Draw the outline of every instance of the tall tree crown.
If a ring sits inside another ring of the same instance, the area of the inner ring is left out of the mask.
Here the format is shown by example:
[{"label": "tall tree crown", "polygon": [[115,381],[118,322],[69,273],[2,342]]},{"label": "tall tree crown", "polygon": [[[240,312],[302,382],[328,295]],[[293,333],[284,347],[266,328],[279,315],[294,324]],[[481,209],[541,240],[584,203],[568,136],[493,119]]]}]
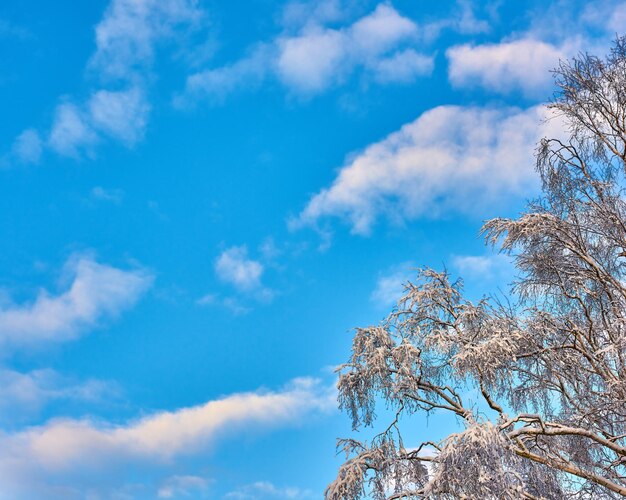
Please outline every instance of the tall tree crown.
[{"label": "tall tree crown", "polygon": [[[367,495],[377,499],[422,498],[620,498],[626,496],[626,197],[626,38],[618,38],[606,59],[583,54],[555,69],[557,92],[549,107],[566,128],[565,138],[545,138],[537,149],[537,167],[542,183],[542,195],[517,219],[496,218],[482,227],[488,243],[511,255],[519,273],[512,290],[514,304],[486,298],[476,303],[463,298],[462,281],[452,281],[448,273],[422,269],[394,310],[380,325],[356,330],[350,360],[340,368],[339,404],[351,416],[354,428],[376,425],[375,404],[381,399],[397,414],[371,441],[340,440],[347,459],[326,492],[327,500],[355,500]],[[462,430],[439,442],[422,441],[421,431],[411,427],[409,415],[437,410],[453,414],[463,423]],[[466,390],[474,388],[483,400],[479,406],[469,404]]]}]

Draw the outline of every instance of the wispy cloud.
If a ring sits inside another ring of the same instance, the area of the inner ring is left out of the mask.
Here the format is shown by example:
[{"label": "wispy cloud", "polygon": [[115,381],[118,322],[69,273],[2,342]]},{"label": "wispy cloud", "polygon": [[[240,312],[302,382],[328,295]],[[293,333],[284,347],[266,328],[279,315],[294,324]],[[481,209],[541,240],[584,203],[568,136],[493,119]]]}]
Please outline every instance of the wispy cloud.
[{"label": "wispy cloud", "polygon": [[143,92],[139,87],[132,87],[124,91],[117,91],[99,90],[92,95],[88,103],[89,116],[94,128],[130,146],[142,138],[146,126],[149,107]]},{"label": "wispy cloud", "polygon": [[20,134],[15,140],[13,145],[12,152],[13,156],[18,159],[19,162],[26,164],[35,164],[39,162],[42,152],[43,144],[39,134],[35,129],[27,129]]},{"label": "wispy cloud", "polygon": [[73,256],[66,264],[65,273],[73,277],[68,290],[55,294],[42,289],[33,302],[21,304],[5,304],[0,307],[0,342],[3,346],[24,347],[32,346],[44,342],[57,342],[73,339],[99,323],[102,319],[115,316],[135,303],[152,282],[153,278],[150,273],[142,269],[124,270],[97,263],[91,256]]},{"label": "wispy cloud", "polygon": [[393,222],[401,222],[423,216],[434,217],[449,210],[476,214],[487,207],[510,200],[511,196],[525,196],[536,187],[537,180],[533,170],[533,153],[537,141],[545,135],[554,136],[563,130],[559,120],[543,121],[547,116],[544,107],[535,107],[525,110],[513,108],[485,108],[450,106],[441,106],[428,111],[383,140],[368,147],[361,153],[353,157],[339,172],[332,185],[314,196],[291,226],[316,225],[326,217],[338,217],[347,221],[355,233],[368,234],[376,220],[383,215]]},{"label": "wispy cloud", "polygon": [[489,254],[485,255],[456,255],[452,257],[452,267],[463,281],[468,292],[472,293],[477,299],[480,295],[502,293],[507,294],[510,290],[510,288],[515,279],[516,271],[513,261],[509,256],[502,254]]},{"label": "wispy cloud", "polygon": [[313,492],[295,487],[279,487],[268,481],[259,481],[254,483],[240,487],[233,491],[226,494],[224,498],[238,500],[288,499],[309,499],[316,498]]},{"label": "wispy cloud", "polygon": [[404,288],[404,286],[410,279],[415,277],[416,273],[415,266],[408,262],[394,267],[387,272],[380,275],[377,280],[375,289],[371,294],[370,299],[377,305],[381,307],[389,307],[395,304],[401,298]]},{"label": "wispy cloud", "polygon": [[90,152],[92,148],[98,140],[98,136],[91,126],[89,116],[80,108],[74,104],[70,103],[63,103],[56,108],[55,115],[48,139],[48,145],[55,151],[60,154],[77,158],[84,149]]},{"label": "wispy cloud", "polygon": [[[102,476],[110,475],[109,485],[115,482],[115,475],[123,464],[166,467],[176,457],[203,453],[219,439],[223,439],[234,431],[268,429],[300,422],[304,416],[320,412],[326,412],[335,408],[335,390],[323,385],[318,379],[302,378],[294,380],[281,390],[237,393],[196,406],[152,414],[126,424],[117,425],[88,420],[56,419],[44,425],[9,434],[0,434],[0,478],[5,493],[20,499],[28,491],[49,492],[64,486],[72,486],[77,494],[84,493]],[[176,486],[191,485],[189,480],[173,481],[170,491]],[[193,480],[194,485],[199,486],[198,480]],[[161,491],[167,493],[167,485]]]},{"label": "wispy cloud", "polygon": [[176,475],[166,479],[158,490],[157,493],[158,498],[175,498],[184,497],[207,498],[212,480],[203,477],[190,475]]},{"label": "wispy cloud", "polygon": [[24,40],[32,37],[32,33],[27,29],[21,26],[15,24],[5,19],[0,19],[0,38],[12,38],[22,40]]},{"label": "wispy cloud", "polygon": [[107,189],[101,186],[97,186],[91,189],[90,195],[93,200],[100,201],[108,202],[116,204],[120,204],[123,200],[124,196],[124,191],[120,189]]},{"label": "wispy cloud", "polygon": [[401,50],[390,56],[379,59],[371,65],[371,69],[376,80],[381,83],[408,83],[414,81],[418,76],[423,75],[430,74],[434,67],[434,61],[432,57],[421,54],[412,49]]},{"label": "wispy cloud", "polygon": [[56,400],[94,403],[102,400],[105,396],[109,398],[118,392],[117,388],[110,383],[98,380],[89,380],[82,382],[77,382],[50,369],[43,369],[26,372],[20,372],[9,369],[0,369],[0,418],[3,423],[11,423],[20,422],[37,417],[43,408],[48,404]]},{"label": "wispy cloud", "polygon": [[96,42],[96,50],[89,61],[89,68],[96,72],[103,80],[131,80],[137,77],[141,78],[152,66],[157,45],[176,36],[178,28],[186,28],[196,25],[203,19],[205,14],[198,7],[196,0],[111,0],[101,20],[95,28]]},{"label": "wispy cloud", "polygon": [[251,309],[240,302],[236,297],[224,296],[214,293],[209,293],[196,300],[196,304],[203,307],[216,306],[222,307],[237,316],[249,313]]},{"label": "wispy cloud", "polygon": [[40,133],[28,130],[20,135],[15,142],[11,159],[19,163],[38,163],[45,146],[59,155],[77,158],[95,155],[95,146],[109,139],[120,143],[127,147],[132,147],[143,138],[147,125],[151,108],[148,96],[155,53],[160,46],[177,39],[179,34],[200,24],[204,18],[204,12],[199,9],[195,0],[111,0],[95,30],[96,48],[87,65],[89,75],[96,81],[85,100],[64,96],[56,108],[53,121],[48,130]]},{"label": "wispy cloud", "polygon": [[48,146],[58,154],[78,158],[84,155],[91,156],[95,153],[94,147],[108,137],[116,140],[130,148],[143,137],[147,123],[150,107],[145,96],[145,92],[141,86],[135,85],[120,91],[98,90],[93,92],[87,103],[79,104],[68,102],[64,102],[57,107],[48,138]]},{"label": "wispy cloud", "polygon": [[488,279],[498,277],[502,274],[509,273],[513,270],[511,260],[508,256],[500,254],[484,255],[479,256],[469,255],[458,255],[453,257],[452,262],[453,266],[458,270],[460,274],[473,278]]},{"label": "wispy cloud", "polygon": [[298,30],[307,24],[323,24],[344,21],[350,16],[350,9],[343,0],[294,0],[287,3],[284,7],[281,14],[281,24],[287,30]]},{"label": "wispy cloud", "polygon": [[[258,84],[268,77],[276,79],[291,91],[300,95],[314,95],[341,84],[359,69],[368,77],[381,83],[408,83],[417,77],[430,74],[433,68],[433,57],[416,51],[417,46],[424,36],[419,26],[386,3],[379,4],[374,11],[346,26],[337,28],[325,26],[326,22],[340,17],[338,6],[332,2],[326,2],[316,8],[309,8],[305,5],[292,5],[286,17],[291,25],[297,19],[305,23],[293,34],[285,33],[268,42],[259,43],[249,50],[249,55],[228,65],[199,72],[188,77],[185,90],[176,100],[181,105],[192,103],[199,99],[218,99],[244,85]],[[310,17],[303,21],[301,12],[310,12]]]}]

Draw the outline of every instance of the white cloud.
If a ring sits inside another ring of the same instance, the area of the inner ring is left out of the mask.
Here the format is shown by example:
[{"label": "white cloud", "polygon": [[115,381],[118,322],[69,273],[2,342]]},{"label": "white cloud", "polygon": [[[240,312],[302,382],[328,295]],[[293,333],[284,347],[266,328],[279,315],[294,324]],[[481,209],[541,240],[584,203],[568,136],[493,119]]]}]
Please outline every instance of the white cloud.
[{"label": "white cloud", "polygon": [[227,248],[222,252],[215,263],[215,270],[219,278],[223,281],[232,285],[242,291],[250,291],[261,287],[261,277],[264,270],[263,265],[259,262],[248,258],[248,249],[244,246]]},{"label": "white cloud", "polygon": [[472,0],[460,0],[456,3],[460,8],[460,15],[458,18],[447,21],[451,23],[456,30],[463,34],[475,34],[486,33],[490,31],[490,24],[485,20],[477,18],[474,12]]},{"label": "white cloud", "polygon": [[268,481],[259,481],[254,483],[240,487],[233,491],[226,494],[224,498],[239,500],[283,499],[299,499],[316,498],[314,494],[309,490],[305,490],[295,487],[278,487]]},{"label": "white cloud", "polygon": [[205,294],[205,295],[196,300],[196,304],[202,306],[208,306],[213,305],[217,302],[218,298],[217,294],[213,294],[209,293],[210,294]]},{"label": "white cloud", "polygon": [[124,196],[124,191],[120,189],[106,189],[100,186],[95,186],[91,191],[91,198],[95,200],[109,202],[116,204],[120,204],[123,200]]},{"label": "white cloud", "polygon": [[195,0],[111,0],[103,17],[96,27],[96,50],[91,59],[90,64],[102,77],[127,80],[135,75],[137,70],[144,70],[152,64],[156,43],[172,37],[176,27],[192,25],[200,21],[203,15]]},{"label": "white cloud", "polygon": [[473,293],[476,298],[482,295],[491,294],[498,292],[504,293],[508,293],[509,289],[515,278],[516,269],[513,261],[509,256],[501,254],[489,254],[487,255],[457,255],[452,257],[452,265],[464,283],[467,290]]},{"label": "white cloud", "polygon": [[196,304],[203,307],[218,306],[224,307],[226,309],[236,316],[246,314],[252,310],[245,306],[235,297],[223,297],[218,294],[208,293],[196,300]]},{"label": "white cloud", "polygon": [[555,137],[563,128],[558,120],[542,121],[547,115],[544,107],[535,107],[524,110],[513,108],[498,109],[454,106],[442,106],[430,110],[381,141],[370,146],[350,160],[339,172],[332,185],[314,196],[291,226],[316,225],[324,217],[338,217],[348,221],[354,233],[367,234],[376,220],[383,215],[394,222],[401,222],[421,216],[433,217],[450,210],[476,214],[489,207],[531,193],[537,186],[533,157],[535,145],[544,135]]},{"label": "white cloud", "polygon": [[210,485],[212,481],[203,477],[188,475],[181,476],[177,475],[167,479],[162,486],[158,489],[157,494],[158,498],[177,498],[182,496],[186,497],[190,496],[199,497],[206,497]]},{"label": "white cloud", "polygon": [[[342,17],[339,7],[333,2],[326,2],[314,8],[307,4],[293,4],[287,16],[289,24],[296,18],[304,23],[296,33],[291,34],[285,33],[268,43],[258,44],[250,55],[232,64],[197,73],[188,77],[184,93],[176,99],[178,103],[192,102],[200,98],[219,98],[243,85],[257,84],[269,75],[273,75],[289,89],[298,94],[311,95],[322,92],[341,83],[359,69],[366,75],[382,83],[407,83],[432,71],[433,63],[432,57],[419,54],[414,49],[408,50],[408,46],[413,46],[420,42],[423,34],[419,27],[410,19],[399,14],[390,4],[380,3],[374,11],[351,24],[340,28],[330,28],[324,25],[330,20]],[[302,12],[309,12],[309,17],[304,21]],[[400,69],[400,64],[408,64],[408,68]]]},{"label": "white cloud", "polygon": [[174,97],[175,106],[183,107],[199,96],[207,97],[215,101],[220,101],[228,94],[243,86],[249,86],[258,84],[265,78],[272,64],[272,48],[264,45],[259,45],[253,49],[249,55],[229,65],[196,73],[187,78],[185,93]]},{"label": "white cloud", "polygon": [[149,106],[142,91],[137,86],[124,91],[113,91],[101,90],[94,93],[91,97],[88,104],[89,114],[93,127],[113,137],[122,141],[128,145],[132,145],[142,138],[146,125]]},{"label": "white cloud", "polygon": [[[515,269],[511,260],[508,256],[500,254],[489,254],[487,255],[453,255],[451,259],[451,265],[461,278],[471,285],[483,285],[488,284],[486,292],[494,292],[495,289],[489,290],[489,286],[506,286],[512,281]],[[386,272],[379,275],[374,289],[370,296],[371,301],[381,308],[387,309],[395,305],[404,294],[404,287],[409,282],[414,282],[418,272],[417,267],[411,263],[407,262],[393,267]]]},{"label": "white cloud", "polygon": [[401,83],[413,81],[418,76],[432,73],[434,66],[434,62],[433,58],[419,53],[412,49],[402,50],[389,57],[380,59],[372,65],[372,70],[377,80],[382,83],[393,82],[397,82]]},{"label": "white cloud", "polygon": [[59,488],[72,486],[77,493],[83,493],[103,476],[112,475],[129,464],[141,465],[145,469],[152,466],[161,468],[171,466],[174,458],[208,452],[207,448],[229,435],[236,436],[245,430],[274,428],[299,422],[307,415],[335,409],[335,389],[324,386],[317,379],[303,378],[294,380],[280,391],[260,391],[234,394],[196,406],[157,413],[126,424],[116,425],[88,420],[58,419],[11,434],[0,434],[0,479],[4,492],[14,498],[28,498],[27,491],[45,491],[46,486]]},{"label": "white cloud", "polygon": [[[277,63],[277,73],[281,81],[293,90],[304,93],[314,93],[322,91],[346,78],[357,68],[362,67],[367,72],[373,73],[377,80],[382,82],[401,81],[412,81],[414,77],[429,74],[433,66],[431,57],[419,54],[413,50],[404,52],[401,44],[418,42],[420,30],[414,22],[398,13],[394,8],[386,4],[381,4],[370,14],[365,16],[346,28],[336,29],[324,28],[320,26],[307,26],[300,35],[280,37],[277,41],[279,52]],[[396,58],[411,64],[411,69],[404,72],[403,78],[397,78],[398,70]],[[415,64],[419,57],[419,64]]]},{"label": "white cloud", "polygon": [[553,82],[551,71],[559,65],[559,59],[567,60],[584,53],[603,55],[611,44],[616,34],[623,33],[626,28],[626,4],[612,0],[599,0],[595,2],[588,2],[578,8],[570,8],[562,2],[553,2],[528,11],[529,25],[525,31],[516,33],[496,43],[458,45],[447,50],[446,54],[449,61],[449,81],[456,87],[478,87],[502,94],[520,91],[527,97],[545,100],[549,97]]},{"label": "white cloud", "polygon": [[53,150],[62,155],[76,157],[80,156],[80,151],[84,148],[90,149],[97,142],[98,138],[89,123],[89,117],[85,115],[84,111],[74,104],[70,103],[63,103],[57,107],[52,127],[49,134],[48,143]]},{"label": "white cloud", "polygon": [[278,74],[283,83],[292,88],[305,93],[312,93],[323,90],[330,85],[333,79],[341,77],[351,69],[343,63],[346,57],[344,36],[337,30],[320,30],[300,36],[284,38],[278,41],[279,53],[277,64]]},{"label": "white cloud", "polygon": [[63,341],[77,337],[86,329],[96,326],[101,319],[115,316],[135,303],[152,282],[152,276],[144,270],[123,270],[98,263],[89,256],[75,256],[66,263],[66,273],[72,275],[73,279],[68,289],[56,295],[42,289],[33,302],[21,305],[13,304],[3,304],[0,308],[0,345],[27,346],[46,341]]},{"label": "white cloud", "polygon": [[310,1],[303,0],[289,2],[285,7],[282,14],[282,23],[287,29],[292,28],[298,29],[307,24],[325,24],[331,22],[336,22],[344,19],[348,13],[341,0],[318,0]]},{"label": "white cloud", "polygon": [[453,265],[458,269],[460,273],[470,275],[474,277],[481,277],[485,278],[491,276],[495,273],[510,269],[511,263],[509,258],[505,255],[495,254],[497,255],[477,256],[453,256]]},{"label": "white cloud", "polygon": [[[78,158],[85,154],[92,156],[95,150],[95,145],[108,137],[130,147],[143,138],[147,124],[150,108],[147,96],[156,49],[161,44],[170,43],[201,24],[206,14],[197,6],[197,0],[111,0],[95,30],[96,48],[87,65],[103,86],[93,88],[84,102],[71,102],[66,99],[57,106],[52,124],[49,129],[46,145],[58,154]],[[13,154],[23,163],[36,162],[41,154],[41,144],[35,131],[27,131],[16,139]]]},{"label": "white cloud", "polygon": [[0,420],[13,422],[35,417],[48,403],[56,400],[96,402],[102,399],[105,395],[110,396],[118,391],[110,384],[97,380],[88,380],[79,384],[50,369],[42,369],[24,373],[8,369],[0,369]]},{"label": "white cloud", "polygon": [[411,20],[399,14],[390,4],[379,4],[372,13],[358,20],[348,29],[346,34],[355,46],[352,50],[366,58],[378,55],[394,48],[402,41],[416,37],[419,31],[417,25]]},{"label": "white cloud", "polygon": [[370,297],[371,300],[380,307],[388,307],[392,306],[400,299],[403,294],[405,284],[416,276],[416,272],[415,267],[408,263],[396,266],[390,272],[380,275],[377,280],[376,286]]},{"label": "white cloud", "polygon": [[120,141],[130,147],[142,138],[147,122],[149,107],[142,90],[138,87],[132,87],[126,90],[118,91],[99,90],[93,93],[87,103],[80,105],[69,103],[58,105],[48,141],[49,146],[58,153],[67,156],[80,157],[82,152],[93,153],[94,146],[103,139],[100,135],[104,134]]},{"label": "white cloud", "polygon": [[559,47],[530,37],[518,40],[493,44],[488,44],[475,46],[468,44],[453,47],[447,50],[446,54],[449,61],[449,81],[456,87],[481,87],[495,92],[504,93],[520,90],[528,96],[547,96],[553,81],[550,71],[556,67],[560,59],[564,59],[573,52],[573,47],[563,46]]},{"label": "white cloud", "polygon": [[33,129],[27,129],[20,134],[15,140],[13,146],[13,154],[20,163],[34,164],[39,162],[42,152],[42,141],[37,131]]}]

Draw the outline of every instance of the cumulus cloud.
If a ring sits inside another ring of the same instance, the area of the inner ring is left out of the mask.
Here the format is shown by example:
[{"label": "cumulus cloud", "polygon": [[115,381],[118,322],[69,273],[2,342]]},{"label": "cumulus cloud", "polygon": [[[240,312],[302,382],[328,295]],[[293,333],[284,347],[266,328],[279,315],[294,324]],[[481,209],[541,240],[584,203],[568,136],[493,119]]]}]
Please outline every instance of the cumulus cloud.
[{"label": "cumulus cloud", "polygon": [[549,96],[553,81],[550,71],[557,67],[560,59],[569,59],[583,52],[600,55],[604,53],[611,44],[616,34],[623,33],[626,28],[626,4],[612,0],[601,0],[574,8],[566,8],[562,2],[552,2],[528,12],[529,24],[526,30],[515,34],[495,43],[457,45],[448,49],[446,53],[449,64],[448,76],[451,84],[458,88],[480,88],[501,94],[520,92],[527,97],[544,99]]},{"label": "cumulus cloud", "polygon": [[[88,420],[58,419],[11,434],[0,434],[0,478],[5,494],[13,494],[12,498],[29,498],[24,492],[45,491],[45,486],[59,488],[71,484],[75,491],[85,493],[98,476],[112,474],[124,464],[167,467],[177,457],[203,453],[219,439],[224,439],[230,432],[253,428],[262,429],[288,425],[300,421],[306,415],[328,411],[336,406],[334,388],[325,387],[318,379],[303,378],[294,380],[281,390],[237,393],[196,406],[157,413],[123,424],[110,424]],[[176,486],[191,486],[190,481],[180,479],[161,492],[166,494]]]},{"label": "cumulus cloud", "polygon": [[[358,66],[373,67],[376,75],[385,75],[388,70],[393,74],[398,70],[381,63],[379,59],[402,42],[417,36],[418,26],[407,18],[402,16],[389,5],[381,4],[371,14],[360,19],[348,28],[340,29],[330,29],[310,28],[298,36],[278,39],[279,54],[277,64],[279,78],[291,88],[307,93],[321,91],[347,75]],[[417,66],[417,74],[428,74],[432,69],[431,57],[422,56],[424,62]]]},{"label": "cumulus cloud", "polygon": [[295,487],[279,487],[268,481],[259,481],[254,483],[240,487],[233,491],[226,494],[225,498],[229,499],[242,500],[279,499],[301,499],[316,498],[311,490],[305,490]]},{"label": "cumulus cloud", "polygon": [[270,42],[258,44],[250,55],[232,64],[199,72],[188,77],[184,93],[176,99],[178,103],[193,102],[199,98],[211,98],[220,97],[244,84],[257,83],[271,75],[292,91],[299,94],[310,95],[322,92],[342,82],[359,69],[380,83],[407,83],[419,76],[430,74],[433,66],[433,57],[418,53],[412,46],[420,42],[423,34],[418,25],[408,18],[400,14],[389,4],[379,4],[373,12],[344,27],[332,28],[325,25],[327,21],[341,17],[337,5],[332,2],[326,2],[314,8],[297,3],[288,8],[290,22],[302,16],[302,12],[310,12],[310,18],[294,33],[280,35]]},{"label": "cumulus cloud", "polygon": [[555,119],[545,121],[547,111],[542,107],[534,107],[524,110],[513,108],[500,109],[452,106],[440,106],[424,113],[413,122],[356,155],[341,169],[330,187],[324,189],[314,196],[297,218],[291,222],[292,229],[307,225],[315,226],[326,217],[338,217],[347,221],[355,233],[367,234],[376,220],[383,215],[394,222],[401,222],[421,216],[437,216],[447,211],[453,211],[477,214],[482,210],[516,196],[523,196],[534,190],[538,182],[533,170],[533,154],[536,142],[544,136],[558,137],[562,131],[562,123]]},{"label": "cumulus cloud", "polygon": [[124,270],[98,263],[90,256],[75,256],[66,263],[66,273],[72,276],[71,283],[66,291],[56,294],[41,290],[33,302],[21,304],[7,304],[0,306],[0,343],[4,346],[30,346],[43,342],[57,342],[73,339],[88,329],[97,325],[101,319],[115,316],[135,303],[152,282],[153,276],[144,270]]},{"label": "cumulus cloud", "polygon": [[445,52],[449,62],[449,79],[454,87],[479,87],[500,93],[508,93],[514,91],[520,91],[529,96],[545,96],[552,84],[551,70],[557,66],[560,59],[564,59],[574,52],[573,47],[564,45],[559,47],[543,41],[530,38],[494,44],[475,45],[467,44],[452,47]]},{"label": "cumulus cloud", "polygon": [[227,249],[222,252],[215,263],[215,270],[218,277],[223,281],[231,284],[240,290],[247,291],[261,287],[261,279],[264,269],[261,263],[248,257],[248,251],[246,246],[236,246]]}]

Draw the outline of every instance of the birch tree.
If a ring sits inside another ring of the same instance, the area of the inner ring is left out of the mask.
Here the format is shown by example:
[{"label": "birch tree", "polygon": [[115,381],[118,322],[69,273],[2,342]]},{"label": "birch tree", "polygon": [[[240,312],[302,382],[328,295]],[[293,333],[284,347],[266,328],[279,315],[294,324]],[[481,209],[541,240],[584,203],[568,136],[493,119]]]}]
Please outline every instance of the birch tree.
[{"label": "birch tree", "polygon": [[[518,274],[508,302],[487,298],[474,303],[463,296],[462,281],[454,281],[448,273],[423,268],[413,283],[408,283],[398,305],[380,325],[355,330],[350,360],[339,369],[339,404],[351,417],[354,429],[370,425],[379,434],[365,442],[347,438],[338,442],[347,459],[326,491],[326,500],[426,498],[505,499],[626,498],[626,148],[626,37],[618,38],[606,58],[583,55],[561,64],[555,71],[557,92],[549,106],[567,125],[568,139],[544,139],[537,148],[536,163],[543,193],[516,219],[499,218],[488,221],[482,229],[487,243],[512,256]],[[459,431],[438,442],[422,441],[424,429],[412,427],[411,416],[432,412],[453,414],[461,424]],[[392,410],[390,421],[378,422],[375,413],[377,402]],[[472,388],[482,404],[471,404],[465,396]]]}]

